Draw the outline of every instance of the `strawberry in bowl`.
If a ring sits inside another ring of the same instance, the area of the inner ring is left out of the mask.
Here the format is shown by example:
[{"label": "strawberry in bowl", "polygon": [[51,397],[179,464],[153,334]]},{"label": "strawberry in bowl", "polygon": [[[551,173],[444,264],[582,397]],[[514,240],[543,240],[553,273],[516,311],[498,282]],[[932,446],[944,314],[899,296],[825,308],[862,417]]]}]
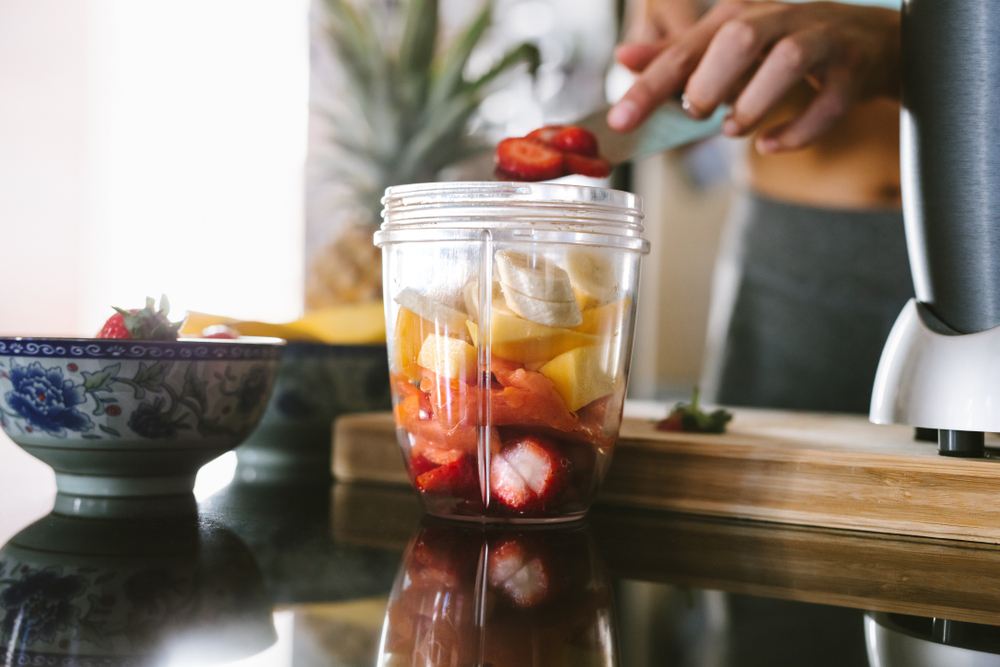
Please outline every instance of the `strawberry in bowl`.
[{"label": "strawberry in bowl", "polygon": [[226,341],[176,338],[179,325],[170,321],[165,298],[157,309],[150,299],[144,308],[115,310],[96,338],[0,337],[0,426],[17,445],[54,468],[60,493],[93,497],[169,496],[190,494],[198,467],[239,444],[254,430],[266,407],[282,350],[281,340],[257,338]]}]

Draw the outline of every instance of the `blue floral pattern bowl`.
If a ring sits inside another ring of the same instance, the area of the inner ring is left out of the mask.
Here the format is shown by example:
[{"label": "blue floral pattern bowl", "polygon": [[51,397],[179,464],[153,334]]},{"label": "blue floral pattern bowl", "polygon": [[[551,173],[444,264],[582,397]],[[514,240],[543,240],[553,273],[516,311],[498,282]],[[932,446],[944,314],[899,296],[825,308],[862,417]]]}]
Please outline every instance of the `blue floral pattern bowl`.
[{"label": "blue floral pattern bowl", "polygon": [[190,492],[198,467],[240,443],[253,431],[266,409],[283,347],[277,339],[142,341],[84,339],[0,338],[0,425],[10,438],[25,450],[53,467],[60,492],[90,496],[128,496],[165,495]]}]

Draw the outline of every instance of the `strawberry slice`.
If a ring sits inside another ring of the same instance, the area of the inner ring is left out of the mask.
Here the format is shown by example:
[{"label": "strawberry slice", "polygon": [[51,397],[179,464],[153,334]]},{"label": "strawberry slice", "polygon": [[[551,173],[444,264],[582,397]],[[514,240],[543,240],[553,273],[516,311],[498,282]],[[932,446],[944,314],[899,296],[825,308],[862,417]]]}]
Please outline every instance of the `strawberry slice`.
[{"label": "strawberry slice", "polygon": [[465,455],[461,450],[440,446],[421,437],[411,436],[413,441],[410,450],[410,472],[414,479],[438,467],[453,464]]},{"label": "strawberry slice", "polygon": [[517,512],[524,512],[542,509],[562,491],[569,475],[569,461],[561,455],[551,441],[535,436],[521,436],[508,444],[496,455],[492,457],[490,469],[490,481],[491,491],[501,504]]},{"label": "strawberry slice", "polygon": [[556,133],[548,143],[553,147],[565,152],[587,156],[596,156],[598,152],[598,143],[596,137],[589,131],[579,126],[566,126]]},{"label": "strawberry slice", "polygon": [[535,140],[550,146],[554,146],[554,141],[556,137],[565,127],[561,125],[549,125],[534,130],[527,135],[526,138]]},{"label": "strawberry slice", "polygon": [[606,160],[599,157],[589,157],[573,153],[565,153],[565,161],[566,173],[570,173],[599,178],[607,177],[611,172],[611,164]]},{"label": "strawberry slice", "polygon": [[430,494],[448,495],[473,500],[479,497],[478,475],[473,457],[464,455],[453,462],[436,467],[417,476],[415,482],[416,487],[421,493]]},{"label": "strawberry slice", "polygon": [[498,169],[519,179],[531,181],[540,181],[561,177],[564,173],[563,156],[561,152],[533,139],[523,138],[508,138],[498,143],[496,151],[496,165]]},{"label": "strawberry slice", "polygon": [[456,462],[466,454],[463,451],[434,443],[420,438],[415,438],[411,448],[411,456],[416,457],[420,457],[428,461],[433,466],[447,465]]},{"label": "strawberry slice", "polygon": [[487,576],[490,586],[503,592],[516,606],[524,608],[537,606],[547,598],[550,590],[551,578],[541,558],[530,554],[522,542],[512,538],[500,542],[490,553]]}]

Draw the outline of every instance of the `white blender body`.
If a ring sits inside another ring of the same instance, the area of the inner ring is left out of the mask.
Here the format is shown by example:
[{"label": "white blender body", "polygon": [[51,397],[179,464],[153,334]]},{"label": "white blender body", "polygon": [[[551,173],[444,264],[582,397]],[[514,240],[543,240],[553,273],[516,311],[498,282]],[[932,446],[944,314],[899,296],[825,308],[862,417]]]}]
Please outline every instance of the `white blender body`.
[{"label": "white blender body", "polygon": [[1000,431],[1000,327],[976,333],[960,335],[950,330],[924,306],[914,299],[907,303],[897,320],[887,340],[876,375],[869,419],[876,424],[904,424],[925,428],[966,431],[991,432]]}]

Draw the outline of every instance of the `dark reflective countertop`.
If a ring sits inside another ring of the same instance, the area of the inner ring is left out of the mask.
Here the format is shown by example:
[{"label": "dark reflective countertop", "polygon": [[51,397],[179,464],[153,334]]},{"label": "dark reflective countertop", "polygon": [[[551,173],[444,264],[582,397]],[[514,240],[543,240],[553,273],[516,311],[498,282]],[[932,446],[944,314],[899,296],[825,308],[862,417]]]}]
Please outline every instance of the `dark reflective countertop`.
[{"label": "dark reflective countertop", "polygon": [[47,468],[0,441],[0,484],[4,485],[0,540],[0,665],[336,665],[646,666],[801,665],[1000,665],[1000,547],[712,519],[598,506],[585,522],[556,528],[499,529],[437,521],[423,517],[412,491],[396,487],[332,484],[324,479],[262,480],[234,467],[232,457],[209,464],[199,480],[197,516],[73,516],[74,502],[62,497],[52,513],[54,492]]}]

